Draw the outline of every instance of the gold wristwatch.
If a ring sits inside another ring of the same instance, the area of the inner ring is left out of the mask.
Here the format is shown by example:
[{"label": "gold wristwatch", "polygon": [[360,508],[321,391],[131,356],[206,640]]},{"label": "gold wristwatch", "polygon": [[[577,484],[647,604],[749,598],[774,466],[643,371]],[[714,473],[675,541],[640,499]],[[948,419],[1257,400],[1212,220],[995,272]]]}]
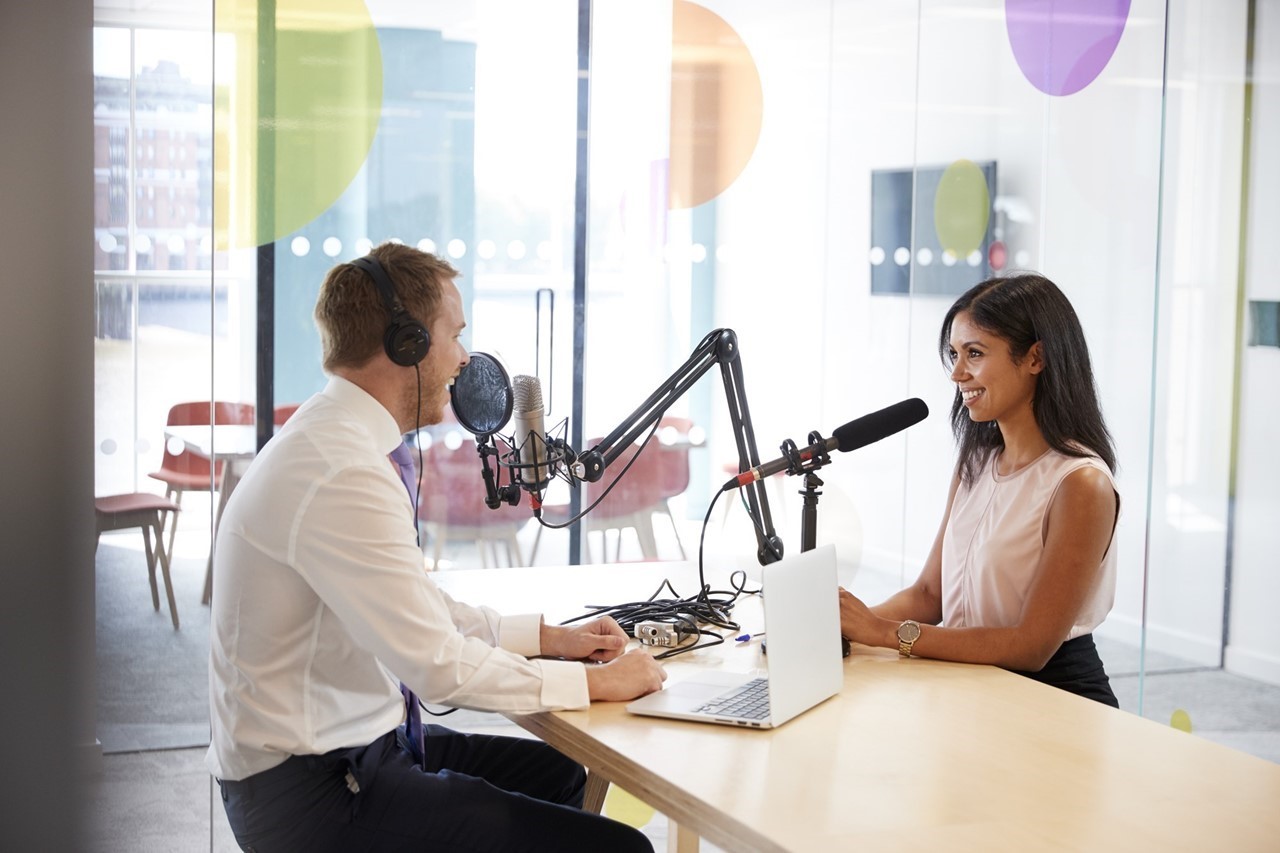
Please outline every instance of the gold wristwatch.
[{"label": "gold wristwatch", "polygon": [[899,652],[901,656],[910,658],[914,642],[921,636],[921,627],[919,623],[913,620],[906,620],[899,625],[896,632],[899,643]]}]

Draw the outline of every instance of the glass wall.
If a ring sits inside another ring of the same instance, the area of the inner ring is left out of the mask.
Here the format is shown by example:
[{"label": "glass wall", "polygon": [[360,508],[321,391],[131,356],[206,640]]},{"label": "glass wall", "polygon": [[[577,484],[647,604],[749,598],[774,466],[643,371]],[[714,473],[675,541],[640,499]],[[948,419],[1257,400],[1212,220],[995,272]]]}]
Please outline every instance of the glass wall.
[{"label": "glass wall", "polygon": [[[1036,0],[825,0],[782,5],[758,0],[688,2],[241,2],[222,4],[193,32],[104,25],[97,34],[98,492],[161,488],[145,476],[159,464],[167,407],[185,398],[215,398],[270,406],[301,401],[323,385],[311,308],[324,271],[389,239],[441,253],[461,270],[470,348],[497,354],[512,374],[540,375],[554,427],[574,415],[585,442],[614,430],[717,327],[735,330],[760,457],[910,396],[924,399],[933,414],[919,426],[843,457],[824,471],[817,540],[838,545],[844,582],[874,601],[913,580],[938,530],[955,455],[946,416],[954,389],[937,356],[938,325],[957,293],[985,277],[1029,268],[1056,280],[1079,311],[1120,462],[1119,582],[1114,610],[1097,634],[1124,708],[1279,761],[1280,631],[1268,614],[1280,597],[1273,570],[1280,461],[1271,442],[1277,346],[1269,327],[1280,293],[1265,271],[1265,236],[1274,230],[1280,9],[1266,0],[1087,0],[1068,13]],[[675,429],[659,433],[687,464],[687,480],[588,537],[582,559],[677,559],[695,549],[706,504],[737,464],[722,382],[714,369],[671,407]],[[442,568],[569,560],[568,535],[533,524],[526,502],[474,540],[434,516],[422,519],[427,564]],[[745,511],[727,506],[707,532],[708,557],[754,567],[756,545]],[[798,487],[776,480],[766,490],[785,547],[800,549]],[[432,465],[472,453],[470,436],[448,423],[420,437]],[[480,497],[479,462],[448,487],[453,504]],[[202,538],[180,532],[197,561],[208,553],[208,502]],[[585,110],[586,159],[576,161],[581,110]],[[585,279],[574,282],[575,250],[586,253]]]}]

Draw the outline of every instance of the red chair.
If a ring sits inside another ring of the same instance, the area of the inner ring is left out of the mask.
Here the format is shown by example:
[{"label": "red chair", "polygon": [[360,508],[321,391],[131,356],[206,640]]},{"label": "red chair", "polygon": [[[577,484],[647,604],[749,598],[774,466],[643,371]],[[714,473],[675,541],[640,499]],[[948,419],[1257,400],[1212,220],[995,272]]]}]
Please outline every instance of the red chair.
[{"label": "red chair", "polygon": [[[531,517],[527,505],[513,507],[503,503],[496,511],[485,504],[486,490],[475,442],[467,436],[457,449],[450,450],[442,440],[436,440],[424,453],[418,511],[419,521],[432,540],[432,565],[438,568],[445,543],[450,540],[474,541],[480,553],[482,567],[489,568],[491,550],[495,567],[500,564],[497,543],[505,544],[507,565],[525,566],[517,534]],[[499,441],[499,449],[505,453],[507,448]]]},{"label": "red chair", "polygon": [[661,442],[657,448],[663,460],[659,484],[660,509],[667,514],[673,528],[682,559],[687,559],[676,521],[670,507],[669,500],[683,494],[688,489],[690,481],[689,451],[692,445],[690,434],[695,424],[691,419],[674,416],[664,416],[659,422],[659,438],[668,430],[674,430],[678,435],[677,441],[670,445]]},{"label": "red chair", "polygon": [[[213,493],[218,490],[222,474],[222,465],[211,466],[209,460],[186,449],[177,454],[171,453],[166,443],[161,469],[147,475],[166,484],[165,496],[180,506],[183,493],[189,491]],[[170,408],[166,426],[221,424],[252,424],[256,421],[254,404],[217,401],[181,402]],[[171,521],[166,552],[172,555],[178,515],[174,513]]]},{"label": "red chair", "polygon": [[[658,560],[658,552],[652,522],[652,515],[662,501],[662,479],[669,460],[660,450],[660,446],[655,439],[639,455],[626,473],[621,474],[628,462],[640,451],[641,445],[633,445],[612,462],[599,482],[582,484],[582,509],[589,507],[608,490],[608,494],[582,520],[589,561],[591,560],[590,533],[600,532],[603,561],[608,561],[608,530],[618,531],[614,561],[621,557],[622,531],[629,528],[635,530],[644,560]],[[568,504],[549,504],[543,506],[543,518],[550,523],[563,523],[570,517]],[[535,556],[541,533],[541,524],[532,550]],[[595,438],[588,442],[589,447],[596,445],[601,439]]]},{"label": "red chair", "polygon": [[96,534],[95,545],[103,532],[138,527],[142,529],[154,610],[159,611],[159,599],[156,576],[157,562],[162,572],[173,628],[177,631],[179,623],[170,571],[170,555],[163,545],[163,531],[167,514],[171,513],[176,516],[180,509],[178,505],[161,496],[149,493],[129,493],[95,498]]}]

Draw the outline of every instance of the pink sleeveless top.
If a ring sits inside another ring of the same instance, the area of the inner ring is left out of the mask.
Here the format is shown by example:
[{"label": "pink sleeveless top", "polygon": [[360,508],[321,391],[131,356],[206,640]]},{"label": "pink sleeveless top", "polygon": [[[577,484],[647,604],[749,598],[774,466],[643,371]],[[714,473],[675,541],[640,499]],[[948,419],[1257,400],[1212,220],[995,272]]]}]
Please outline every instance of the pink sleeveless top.
[{"label": "pink sleeveless top", "polygon": [[[945,530],[942,551],[942,625],[949,627],[1003,627],[1017,624],[1044,548],[1050,504],[1066,475],[1088,466],[1104,472],[1115,489],[1115,481],[1106,465],[1095,457],[1069,457],[1051,449],[1035,461],[1009,476],[998,475],[994,454],[988,467],[980,472],[971,486],[959,486]],[[1089,633],[1101,623],[1115,602],[1116,561],[1114,531],[1093,586],[1064,641]]]}]

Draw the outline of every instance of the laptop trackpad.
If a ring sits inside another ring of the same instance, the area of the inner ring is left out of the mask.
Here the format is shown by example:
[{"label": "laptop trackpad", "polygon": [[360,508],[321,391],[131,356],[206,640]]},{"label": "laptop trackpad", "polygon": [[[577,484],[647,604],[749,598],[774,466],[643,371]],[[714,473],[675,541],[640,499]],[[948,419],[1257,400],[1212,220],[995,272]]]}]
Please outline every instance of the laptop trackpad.
[{"label": "laptop trackpad", "polygon": [[688,680],[672,683],[662,690],[637,699],[627,706],[627,710],[688,712],[701,706],[720,695],[749,681],[755,676],[749,674],[717,671],[705,671],[690,676]]}]

